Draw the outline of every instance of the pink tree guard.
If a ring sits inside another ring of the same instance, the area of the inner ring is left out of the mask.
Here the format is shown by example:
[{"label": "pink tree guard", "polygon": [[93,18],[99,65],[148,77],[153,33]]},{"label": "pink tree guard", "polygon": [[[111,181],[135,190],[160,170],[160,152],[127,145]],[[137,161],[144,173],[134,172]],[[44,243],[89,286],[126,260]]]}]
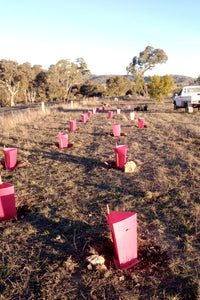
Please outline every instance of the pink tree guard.
[{"label": "pink tree guard", "polygon": [[114,246],[115,255],[114,262],[116,267],[122,269],[128,269],[132,267],[138,263],[137,254],[137,213],[127,212],[110,212],[107,216],[107,221],[110,227],[112,234]]},{"label": "pink tree guard", "polygon": [[70,131],[73,131],[71,132],[76,131],[76,120],[71,120],[70,122],[69,120],[70,126]]},{"label": "pink tree guard", "polygon": [[127,145],[119,145],[114,148],[115,154],[115,159],[116,167],[120,168],[124,168],[124,165],[126,161]]},{"label": "pink tree guard", "polygon": [[120,124],[115,124],[111,127],[113,127],[113,133],[114,137],[119,137],[121,134],[121,128]]},{"label": "pink tree guard", "polygon": [[82,122],[85,123],[87,122],[87,115],[86,114],[82,114],[81,116],[82,118]]},{"label": "pink tree guard", "polygon": [[2,150],[5,156],[5,163],[6,169],[14,169],[16,167],[17,161],[17,148],[5,148]]},{"label": "pink tree guard", "polygon": [[113,117],[113,111],[109,111],[108,114],[109,114],[109,118],[112,119]]},{"label": "pink tree guard", "polygon": [[144,118],[138,118],[138,126],[139,128],[143,128],[144,126]]},{"label": "pink tree guard", "polygon": [[4,182],[1,184],[0,185],[0,221],[12,219],[16,218],[17,215],[15,203],[14,186],[8,183]]},{"label": "pink tree guard", "polygon": [[58,137],[59,139],[59,148],[63,149],[61,148],[67,148],[68,146],[68,134],[66,133],[61,133],[61,135],[60,133]]}]

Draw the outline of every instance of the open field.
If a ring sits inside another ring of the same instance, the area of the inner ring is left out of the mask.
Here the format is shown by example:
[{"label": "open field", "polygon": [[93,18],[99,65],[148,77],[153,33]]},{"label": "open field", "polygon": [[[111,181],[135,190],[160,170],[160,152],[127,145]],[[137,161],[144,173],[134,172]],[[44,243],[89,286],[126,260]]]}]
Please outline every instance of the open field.
[{"label": "open field", "polygon": [[[109,299],[138,300],[149,299],[186,300],[198,300],[200,292],[199,286],[200,214],[200,111],[188,114],[181,110],[174,112],[172,101],[168,100],[161,104],[156,104],[148,100],[148,112],[137,112],[136,121],[130,121],[127,107],[130,103],[132,108],[143,101],[135,99],[126,99],[116,103],[110,100],[111,110],[116,110],[117,104],[123,109],[120,115],[114,114],[114,119],[108,119],[108,109],[92,116],[86,124],[80,122],[82,113],[98,105],[94,101],[72,109],[67,105],[53,107],[44,112],[29,112],[25,114],[0,119],[0,147],[18,147],[18,160],[25,162],[25,166],[11,171],[0,168],[2,179],[14,185],[18,219],[0,223],[0,299]],[[106,203],[112,211],[126,211],[137,212],[138,224],[138,257],[140,261],[132,270],[117,270],[112,262],[113,251],[112,236],[106,220]],[[128,174],[106,163],[115,159],[113,149],[116,144],[127,144],[127,160],[136,162],[137,167],[134,173]],[[69,132],[69,141],[73,145],[68,149],[59,149],[57,145],[59,132],[68,132],[70,119],[77,119],[78,132]],[[107,268],[98,268],[88,271],[86,257],[92,254],[104,255]],[[112,125],[119,122],[124,135],[118,138],[111,137]],[[141,129],[137,128],[137,117],[145,117],[146,128]],[[4,158],[2,151],[0,159]]]}]

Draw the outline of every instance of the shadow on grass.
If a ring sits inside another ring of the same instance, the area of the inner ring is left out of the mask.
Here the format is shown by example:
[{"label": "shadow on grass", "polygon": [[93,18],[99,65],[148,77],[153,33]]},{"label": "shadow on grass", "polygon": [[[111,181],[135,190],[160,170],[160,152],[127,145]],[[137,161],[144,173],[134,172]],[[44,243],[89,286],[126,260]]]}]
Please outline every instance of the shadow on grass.
[{"label": "shadow on grass", "polygon": [[37,160],[37,156],[40,157],[42,156],[43,159],[48,159],[54,161],[66,163],[73,163],[78,165],[82,164],[85,168],[85,172],[87,173],[97,166],[97,165],[101,167],[103,166],[105,167],[104,163],[100,159],[96,159],[91,157],[86,157],[76,156],[68,153],[68,150],[69,152],[71,147],[73,149],[74,144],[69,144],[69,148],[61,149],[58,147],[58,143],[41,143],[42,145],[49,146],[50,150],[50,151],[43,150],[29,149],[25,149],[21,148],[22,151],[28,151],[34,155],[30,154],[28,158],[27,158],[30,163],[34,162]]},{"label": "shadow on grass", "polygon": [[88,109],[82,108],[78,109],[77,107],[76,109],[70,108],[72,109],[68,108],[70,109],[65,109],[62,107],[58,107],[55,109],[59,112],[66,112],[79,113],[77,112],[83,113],[87,113],[88,111]]},{"label": "shadow on grass", "polygon": [[[62,272],[65,276],[65,286],[59,286],[62,290],[63,295],[70,294],[69,290],[75,288],[77,297],[82,290],[86,293],[87,288],[81,278],[81,269],[87,269],[87,263],[85,259],[89,254],[88,249],[88,245],[91,239],[101,240],[101,233],[100,228],[92,226],[83,221],[71,220],[68,218],[58,216],[56,208],[52,206],[48,212],[48,217],[41,213],[40,208],[23,205],[17,209],[18,221],[10,221],[17,223],[28,230],[27,223],[31,225],[31,228],[35,227],[35,232],[30,231],[26,233],[27,239],[22,240],[23,232],[17,238],[20,249],[19,256],[21,264],[16,266],[18,270],[23,273],[24,269],[24,263],[27,262],[27,268],[31,268],[32,271],[27,279],[26,288],[15,290],[12,300],[21,296],[25,299],[32,298],[34,294],[34,299],[39,299],[43,293],[44,287],[50,288],[55,274]],[[15,273],[6,273],[6,263],[4,268],[0,270],[1,279],[0,286],[2,295],[6,291],[6,287],[11,284],[6,280],[12,276],[12,285],[17,285],[21,278]],[[70,269],[66,271],[66,264],[68,260],[72,262],[71,267],[78,262],[78,271],[72,272],[73,278],[70,274]],[[61,284],[58,279],[57,285]],[[27,258],[27,251],[29,254]]]},{"label": "shadow on grass", "polygon": [[[114,253],[112,241],[107,236],[105,226],[101,224],[95,226],[81,221],[71,220],[68,218],[60,217],[56,212],[56,208],[52,206],[47,217],[37,210],[33,211],[28,210],[24,215],[23,222],[28,222],[37,230],[37,234],[30,235],[27,244],[30,247],[34,247],[34,251],[39,253],[38,261],[45,262],[38,275],[44,277],[52,276],[52,270],[48,267],[53,265],[55,269],[62,267],[70,256],[74,261],[79,262],[79,272],[87,268],[87,263],[85,259],[89,254],[89,247],[95,248],[96,253],[105,257],[105,265],[112,270],[113,276],[117,274],[112,260]],[[144,295],[150,299],[156,296],[160,299],[164,299],[164,293],[168,295],[174,296],[178,295],[180,299],[187,300],[198,300],[198,285],[191,277],[184,274],[175,274],[169,267],[169,258],[167,253],[162,251],[160,247],[147,240],[143,240],[143,243],[138,248],[138,257],[140,262],[132,269],[124,273],[126,277],[125,284],[121,283],[121,289],[126,288],[128,280],[133,287],[136,284],[131,274],[139,275],[143,275],[144,280],[140,288],[140,293],[139,300],[145,300]],[[42,282],[36,280],[38,276],[34,275],[31,279],[29,288],[36,288],[39,292],[42,288]],[[83,288],[85,297],[89,295],[84,282],[79,277],[78,286],[78,290]],[[152,276],[158,281],[156,292],[154,285],[149,285],[149,282],[152,281]],[[104,290],[106,294],[109,286],[105,285]],[[96,292],[98,297],[101,297],[100,290]],[[91,277],[88,273],[88,279]],[[76,273],[73,277],[76,278]]]}]

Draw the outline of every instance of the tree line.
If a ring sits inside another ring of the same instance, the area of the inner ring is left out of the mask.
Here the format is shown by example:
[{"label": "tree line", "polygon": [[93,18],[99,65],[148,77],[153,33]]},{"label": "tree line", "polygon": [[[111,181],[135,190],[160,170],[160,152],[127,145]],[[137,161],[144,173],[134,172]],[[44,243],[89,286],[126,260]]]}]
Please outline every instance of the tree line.
[{"label": "tree line", "polygon": [[83,58],[77,58],[75,62],[65,59],[60,60],[55,64],[50,65],[49,70],[44,70],[41,65],[36,65],[32,66],[27,62],[22,64],[9,60],[0,60],[0,106],[13,106],[20,103],[31,104],[35,102],[60,100],[64,102],[68,100],[72,94],[78,96],[86,97],[101,96],[123,96],[129,94],[135,94],[143,96],[149,96],[158,100],[161,100],[163,96],[169,94],[174,85],[173,79],[169,75],[161,76],[154,76],[150,78],[150,82],[147,84],[144,79],[144,75],[146,71],[154,69],[157,64],[167,63],[168,58],[163,49],[155,49],[151,46],[147,46],[144,51],[140,52],[138,57],[134,56],[130,64],[126,69],[127,73],[134,76],[134,82],[123,76],[115,76],[108,78],[105,85],[99,84],[95,84],[88,79],[91,74],[86,62]]},{"label": "tree line", "polygon": [[86,63],[83,58],[79,58],[74,62],[70,62],[70,60],[65,59],[58,61],[55,65],[51,65],[48,70],[44,70],[41,65],[37,65],[31,66],[31,64],[27,62],[19,65],[17,62],[9,60],[0,60],[0,102],[1,106],[7,106],[5,105],[13,106],[19,103],[24,103],[29,104],[40,101],[47,101],[60,100],[65,102],[70,96],[72,89],[75,84],[81,84],[86,76],[90,73]]}]

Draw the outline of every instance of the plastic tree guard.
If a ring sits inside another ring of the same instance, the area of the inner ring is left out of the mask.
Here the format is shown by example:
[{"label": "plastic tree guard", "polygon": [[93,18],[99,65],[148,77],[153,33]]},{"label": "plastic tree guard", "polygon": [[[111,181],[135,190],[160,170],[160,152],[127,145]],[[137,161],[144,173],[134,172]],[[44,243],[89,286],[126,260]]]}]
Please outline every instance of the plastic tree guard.
[{"label": "plastic tree guard", "polygon": [[59,141],[59,148],[63,149],[61,148],[67,148],[68,146],[68,134],[66,133],[62,133],[58,135]]},{"label": "plastic tree guard", "polygon": [[94,107],[92,111],[93,113],[94,115],[96,113],[96,109]]},{"label": "plastic tree guard", "polygon": [[88,117],[91,117],[92,115],[92,111],[88,111]]},{"label": "plastic tree guard", "polygon": [[130,112],[130,120],[134,120],[135,118],[135,112]]},{"label": "plastic tree guard", "polygon": [[108,114],[109,114],[109,118],[112,119],[113,117],[113,111],[109,111]]},{"label": "plastic tree guard", "polygon": [[98,108],[96,108],[96,112],[99,112],[101,110]]},{"label": "plastic tree guard", "polygon": [[87,115],[86,114],[82,114],[81,116],[82,118],[82,122],[85,123],[87,122]]},{"label": "plastic tree guard", "polygon": [[139,128],[143,128],[144,126],[144,118],[138,118],[138,126]]},{"label": "plastic tree guard", "polygon": [[139,262],[137,258],[137,213],[127,212],[110,212],[107,216],[107,221],[110,227],[112,234],[115,254],[114,261],[116,267],[122,269],[128,269],[132,267]]},{"label": "plastic tree guard", "polygon": [[0,221],[12,219],[16,218],[17,215],[15,203],[14,186],[8,183],[4,182],[1,184],[0,185]]},{"label": "plastic tree guard", "polygon": [[120,108],[117,108],[117,114],[120,114],[121,110]]},{"label": "plastic tree guard", "polygon": [[70,125],[70,131],[76,131],[76,120],[73,120],[69,121]]},{"label": "plastic tree guard", "polygon": [[115,124],[111,127],[113,127],[113,133],[114,137],[119,137],[121,133],[121,128],[120,124]]},{"label": "plastic tree guard", "polygon": [[124,165],[126,161],[127,145],[119,145],[114,148],[115,154],[115,161],[116,167],[120,168],[124,168]]},{"label": "plastic tree guard", "polygon": [[4,148],[2,151],[4,152],[5,158],[5,163],[6,169],[14,169],[16,167],[17,161],[17,148]]}]

